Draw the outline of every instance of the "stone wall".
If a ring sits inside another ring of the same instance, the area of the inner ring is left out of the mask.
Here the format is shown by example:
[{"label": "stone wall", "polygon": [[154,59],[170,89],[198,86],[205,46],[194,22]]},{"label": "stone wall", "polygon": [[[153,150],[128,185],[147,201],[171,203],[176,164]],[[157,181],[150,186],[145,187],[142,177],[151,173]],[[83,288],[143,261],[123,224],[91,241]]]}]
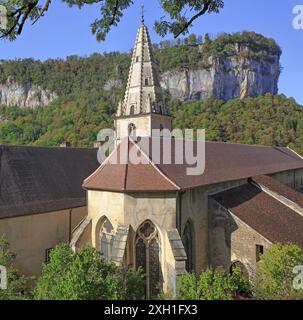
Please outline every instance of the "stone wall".
[{"label": "stone wall", "polygon": [[[125,260],[128,265],[135,265],[134,244],[136,231],[143,222],[150,219],[158,229],[160,244],[160,251],[163,282],[163,286],[165,290],[174,292],[176,288],[176,282],[173,275],[170,271],[176,264],[174,257],[173,251],[167,231],[176,228],[176,195],[174,192],[166,193],[120,193],[100,191],[96,191],[88,190],[88,214],[92,219],[92,243],[94,247],[99,248],[98,238],[101,226],[105,218],[109,219],[116,233],[118,225],[129,225],[129,234]],[[177,268],[181,268],[179,263]],[[174,284],[173,288],[170,284]]]},{"label": "stone wall", "polygon": [[48,213],[38,214],[12,218],[0,219],[0,235],[5,235],[10,243],[10,249],[17,254],[15,265],[16,267],[22,274],[29,275],[39,276],[42,269],[42,265],[45,261],[45,250],[53,248],[61,242],[69,243],[71,236],[70,232],[77,226],[82,219],[86,216],[87,212],[86,207],[83,207],[70,210],[65,210]]},{"label": "stone wall", "polygon": [[210,264],[209,253],[209,224],[208,197],[209,193],[217,192],[246,183],[246,180],[240,180],[238,181],[230,182],[187,190],[187,191],[179,196],[179,204],[180,216],[178,224],[178,229],[182,239],[182,237],[186,224],[189,220],[193,222],[194,234],[194,243],[195,269],[198,274]]},{"label": "stone wall", "polygon": [[271,244],[271,242],[251,228],[211,198],[209,198],[209,213],[211,218],[210,225],[210,254],[211,258],[210,263],[214,268],[223,266],[226,270],[230,270],[231,265],[235,262],[241,262],[245,267],[251,279],[254,277],[257,265],[257,257],[256,246],[259,245],[263,246],[265,251]]},{"label": "stone wall", "polygon": [[298,170],[293,170],[276,173],[272,175],[271,176],[276,179],[282,183],[283,183],[294,189],[299,189],[303,187],[303,169],[296,169]]}]

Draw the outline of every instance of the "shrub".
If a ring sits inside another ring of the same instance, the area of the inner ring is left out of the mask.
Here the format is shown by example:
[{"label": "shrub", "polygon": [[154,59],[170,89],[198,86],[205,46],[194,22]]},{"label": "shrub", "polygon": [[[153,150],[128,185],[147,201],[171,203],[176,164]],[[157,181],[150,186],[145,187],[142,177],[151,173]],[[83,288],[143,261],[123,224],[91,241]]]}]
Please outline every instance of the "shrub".
[{"label": "shrub", "polygon": [[40,300],[106,300],[129,299],[135,299],[141,296],[142,285],[143,278],[140,270],[136,271],[131,269],[127,271],[123,272],[112,263],[105,260],[101,254],[95,249],[87,246],[80,249],[77,253],[73,253],[68,244],[63,244],[58,246],[51,252],[50,263],[44,266],[41,278],[38,281],[37,286],[34,292],[34,298]]},{"label": "shrub", "polygon": [[180,298],[187,300],[231,300],[235,298],[237,293],[249,290],[248,281],[243,278],[240,272],[233,272],[233,274],[229,274],[222,269],[212,270],[213,269],[208,269],[201,273],[199,277],[191,273],[189,273],[181,277],[179,283]]},{"label": "shrub", "polygon": [[259,299],[287,300],[290,299],[303,299],[303,289],[297,290],[294,288],[293,283],[296,276],[293,272],[294,268],[299,265],[303,266],[303,251],[299,246],[292,244],[283,245],[281,244],[275,244],[268,249],[262,257],[257,270],[254,285],[255,296]]},{"label": "shrub", "polygon": [[0,300],[18,300],[29,299],[30,297],[28,288],[29,282],[31,278],[19,275],[18,271],[13,267],[13,263],[16,257],[16,254],[12,252],[9,248],[9,243],[4,236],[0,236],[0,265],[6,267],[7,271],[7,289],[1,290],[0,288]]}]

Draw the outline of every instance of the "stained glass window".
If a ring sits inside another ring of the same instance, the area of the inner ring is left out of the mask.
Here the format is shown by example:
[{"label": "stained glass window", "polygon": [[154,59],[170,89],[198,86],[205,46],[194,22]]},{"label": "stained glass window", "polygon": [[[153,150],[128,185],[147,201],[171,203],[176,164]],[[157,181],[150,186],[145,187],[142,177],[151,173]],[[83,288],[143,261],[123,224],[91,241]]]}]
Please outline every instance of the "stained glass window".
[{"label": "stained glass window", "polygon": [[159,294],[160,274],[160,263],[159,258],[160,250],[158,240],[155,238],[153,238],[150,243],[149,250],[150,259],[149,260],[150,281],[150,288],[151,296],[154,297],[158,295]]},{"label": "stained glass window", "polygon": [[145,274],[146,282],[146,298],[155,297],[158,293],[162,280],[161,274],[160,253],[160,248],[158,234],[156,228],[151,221],[147,221],[140,226],[137,232],[136,237],[136,267],[142,267]]}]

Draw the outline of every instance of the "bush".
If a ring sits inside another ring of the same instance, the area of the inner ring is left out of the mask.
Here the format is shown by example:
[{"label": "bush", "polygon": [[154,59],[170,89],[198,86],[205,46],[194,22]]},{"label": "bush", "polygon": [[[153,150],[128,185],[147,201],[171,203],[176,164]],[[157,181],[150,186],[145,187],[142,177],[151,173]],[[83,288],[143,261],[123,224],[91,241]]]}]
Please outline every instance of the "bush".
[{"label": "bush", "polygon": [[181,277],[179,283],[180,298],[187,300],[232,300],[236,297],[237,293],[245,291],[246,293],[249,289],[249,285],[247,280],[243,278],[240,272],[236,271],[230,274],[221,269],[214,270],[210,269],[205,270],[207,271],[202,272],[198,278],[197,278],[195,274],[189,273]]},{"label": "bush", "polygon": [[37,286],[34,292],[34,298],[38,300],[106,300],[129,299],[134,299],[142,297],[143,277],[140,270],[136,271],[131,269],[123,272],[112,263],[104,259],[101,254],[95,249],[87,246],[80,249],[77,253],[73,253],[68,244],[63,244],[56,247],[51,253],[51,259],[50,263],[44,266],[41,278],[38,281]]},{"label": "bush", "polygon": [[286,300],[303,299],[303,289],[299,290],[294,289],[293,283],[296,276],[293,272],[294,266],[303,265],[303,251],[299,246],[292,244],[285,245],[279,244],[275,244],[268,249],[262,257],[259,266],[258,266],[254,283],[255,296],[259,299]]},{"label": "bush", "polygon": [[0,300],[21,300],[30,298],[29,291],[27,290],[29,282],[31,278],[19,275],[17,270],[13,267],[13,263],[16,257],[16,254],[12,252],[9,248],[9,243],[4,236],[0,236],[0,265],[6,267],[7,271],[7,285],[8,283],[7,289],[3,290],[0,289]]},{"label": "bush", "polygon": [[145,297],[145,279],[142,268],[140,267],[139,269],[133,268],[126,269],[122,267],[118,269],[118,280],[120,290],[119,294],[119,298],[121,299],[128,300],[143,300]]}]

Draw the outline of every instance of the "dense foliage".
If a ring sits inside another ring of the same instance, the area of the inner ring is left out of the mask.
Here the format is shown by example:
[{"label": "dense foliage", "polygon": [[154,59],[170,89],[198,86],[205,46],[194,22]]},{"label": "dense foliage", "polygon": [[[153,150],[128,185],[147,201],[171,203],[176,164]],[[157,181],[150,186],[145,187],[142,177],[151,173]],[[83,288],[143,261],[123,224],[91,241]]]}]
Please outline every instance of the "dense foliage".
[{"label": "dense foliage", "polygon": [[[220,9],[224,6],[224,0],[161,0],[156,4],[161,6],[165,14],[159,20],[155,22],[155,28],[158,33],[163,36],[171,32],[175,37],[188,32],[188,28],[192,26],[193,22],[200,17],[208,13],[219,13]],[[24,28],[27,27],[27,22],[34,24],[43,17],[53,8],[53,1],[49,0],[0,0],[1,12],[5,13],[7,26],[0,25],[0,38],[4,38],[14,40],[18,35],[22,34]],[[118,25],[126,10],[134,4],[134,0],[122,0],[118,1],[108,0],[60,0],[70,7],[86,8],[93,5],[97,14],[96,18],[91,24],[91,31],[99,41],[104,40],[112,27]]]},{"label": "dense foliage", "polygon": [[[297,245],[290,244],[288,245],[277,244],[271,246],[263,255],[257,270],[256,278],[254,282],[254,286],[255,294],[258,299],[273,300],[281,299],[284,300],[303,299],[303,249]],[[299,270],[294,270],[295,267],[299,267]],[[301,289],[295,287],[296,283]]]},{"label": "dense foliage", "polygon": [[235,269],[233,274],[228,273],[221,269],[214,270],[208,269],[201,273],[199,277],[192,273],[188,273],[184,275],[180,278],[179,285],[180,298],[187,300],[233,300],[238,293],[249,292],[249,285],[248,280],[244,278],[239,270]]},{"label": "dense foliage", "polygon": [[31,279],[27,277],[20,275],[13,265],[13,264],[17,255],[11,251],[9,247],[9,244],[5,237],[0,236],[0,266],[6,267],[7,283],[7,289],[0,289],[0,300],[21,300],[29,298],[29,294],[27,285]]},{"label": "dense foliage", "polygon": [[[52,250],[49,263],[43,266],[42,274],[36,283],[31,278],[20,275],[13,266],[16,255],[10,250],[8,241],[1,235],[0,240],[0,265],[7,268],[8,285],[6,290],[0,289],[0,300],[18,300],[22,299],[51,300],[135,300],[144,299],[145,289],[145,277],[141,269],[118,267],[113,263],[104,259],[100,252],[86,245],[74,253],[68,244],[60,244]],[[158,298],[162,300],[168,299],[197,300],[232,300],[244,296],[264,300],[281,299],[285,300],[298,299],[303,300],[303,249],[296,244],[273,244],[266,250],[257,266],[256,275],[248,281],[239,268],[233,268],[232,273],[227,272],[222,268],[204,270],[199,276],[193,273],[187,273],[179,278],[178,287],[179,293],[177,297],[169,293],[161,293]]]},{"label": "dense foliage", "polygon": [[209,100],[185,103],[178,102],[172,103],[172,108],[175,119],[174,123],[177,128],[206,128],[206,140],[215,141],[220,141],[236,143],[264,145],[271,146],[288,146],[303,154],[303,108],[293,100],[281,95],[274,96],[269,94],[255,98],[235,99],[225,103],[221,101]]},{"label": "dense foliage", "polygon": [[40,300],[103,300],[132,299],[142,299],[144,296],[144,278],[140,269],[138,270],[130,269],[127,271],[117,268],[113,263],[106,261],[96,249],[89,247],[82,247],[77,253],[73,253],[68,244],[61,244],[51,251],[51,262],[44,266],[42,274],[38,281],[37,286],[34,292],[34,298]]},{"label": "dense foliage", "polygon": [[205,43],[203,50],[203,55],[207,57],[212,56],[229,56],[238,53],[247,57],[254,58],[258,58],[262,57],[264,52],[271,55],[276,55],[280,56],[282,52],[280,47],[277,44],[274,39],[268,38],[254,32],[239,32],[232,34],[222,34],[212,41],[206,34]]},{"label": "dense foliage", "polygon": [[[272,146],[288,146],[303,154],[303,108],[292,99],[287,98],[282,95],[273,96],[269,94],[268,95],[256,98],[237,99],[226,102],[209,99],[208,100],[183,103],[178,101],[170,101],[175,127],[183,129],[190,128],[196,129],[205,128],[207,141],[221,141],[235,143],[256,144]],[[27,110],[14,107],[4,107],[0,109],[0,114],[7,120],[0,123],[0,144],[19,144],[26,145],[59,146],[61,142],[68,141],[73,146],[92,146],[100,129],[113,127],[113,117],[114,107],[118,102],[119,93],[115,96],[109,93],[97,102],[94,95],[79,94],[68,98],[61,98],[47,108],[38,108],[34,110]]]}]

